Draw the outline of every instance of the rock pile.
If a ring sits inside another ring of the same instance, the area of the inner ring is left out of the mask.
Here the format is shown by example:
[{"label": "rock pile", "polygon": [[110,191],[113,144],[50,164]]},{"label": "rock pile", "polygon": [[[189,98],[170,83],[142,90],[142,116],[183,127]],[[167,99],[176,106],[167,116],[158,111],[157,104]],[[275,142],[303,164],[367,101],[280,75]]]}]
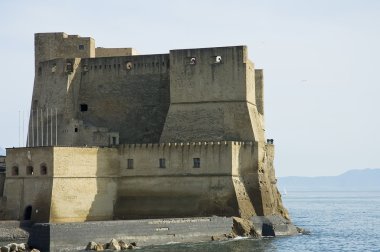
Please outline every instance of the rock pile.
[{"label": "rock pile", "polygon": [[97,243],[93,241],[89,242],[87,246],[86,245],[86,250],[104,251],[105,250],[123,250],[132,249],[138,246],[137,245],[135,242],[129,243],[127,243],[121,240],[117,241],[116,239],[112,239],[109,243],[103,243],[105,244],[99,243]]},{"label": "rock pile", "polygon": [[22,243],[18,244],[16,243],[13,243],[9,244],[0,248],[0,251],[3,252],[40,252],[39,250],[30,248],[26,243]]}]

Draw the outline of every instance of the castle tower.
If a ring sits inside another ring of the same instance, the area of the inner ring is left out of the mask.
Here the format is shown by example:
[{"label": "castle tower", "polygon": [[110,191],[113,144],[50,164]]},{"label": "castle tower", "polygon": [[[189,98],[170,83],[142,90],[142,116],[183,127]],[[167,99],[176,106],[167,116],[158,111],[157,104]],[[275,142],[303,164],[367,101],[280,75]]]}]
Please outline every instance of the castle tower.
[{"label": "castle tower", "polygon": [[[247,49],[245,46],[227,47],[197,49],[175,50],[170,51],[170,106],[160,142],[201,141],[214,141],[223,140],[264,142],[264,136],[262,108],[259,114],[257,106],[262,107],[261,82],[255,80],[255,72],[253,63],[248,60]],[[256,93],[261,99],[256,99]]]}]

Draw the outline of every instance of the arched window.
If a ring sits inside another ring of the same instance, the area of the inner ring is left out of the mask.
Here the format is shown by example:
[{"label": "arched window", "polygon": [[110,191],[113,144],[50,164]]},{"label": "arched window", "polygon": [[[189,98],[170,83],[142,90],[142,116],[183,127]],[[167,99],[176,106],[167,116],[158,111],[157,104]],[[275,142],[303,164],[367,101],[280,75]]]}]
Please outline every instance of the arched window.
[{"label": "arched window", "polygon": [[11,171],[11,175],[14,176],[18,176],[19,174],[19,170],[18,166],[13,166]]},{"label": "arched window", "polygon": [[33,166],[27,166],[26,169],[26,175],[33,175],[34,174],[34,170]]},{"label": "arched window", "polygon": [[43,175],[47,175],[47,168],[46,164],[41,164],[40,169],[40,174]]}]

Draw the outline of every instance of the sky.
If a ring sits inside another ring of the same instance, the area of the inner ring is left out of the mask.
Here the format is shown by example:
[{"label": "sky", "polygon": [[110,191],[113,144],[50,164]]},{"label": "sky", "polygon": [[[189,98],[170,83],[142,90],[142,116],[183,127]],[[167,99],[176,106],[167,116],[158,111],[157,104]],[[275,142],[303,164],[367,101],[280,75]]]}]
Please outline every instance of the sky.
[{"label": "sky", "polygon": [[112,0],[106,1],[88,0],[42,1],[0,0],[0,21],[1,25],[0,42],[0,147],[15,147],[25,142],[27,123],[34,78],[34,33],[45,32],[63,32],[93,37],[98,47],[134,47],[140,54],[167,53],[173,49],[242,45],[248,45],[249,56],[257,68],[264,68],[266,137],[273,138],[276,146],[275,167],[277,176],[322,176],[337,175],[351,169],[380,168],[380,154],[378,145],[380,141],[380,98],[380,0],[267,0],[263,1],[251,0],[193,0],[189,1],[179,0],[138,0]]}]

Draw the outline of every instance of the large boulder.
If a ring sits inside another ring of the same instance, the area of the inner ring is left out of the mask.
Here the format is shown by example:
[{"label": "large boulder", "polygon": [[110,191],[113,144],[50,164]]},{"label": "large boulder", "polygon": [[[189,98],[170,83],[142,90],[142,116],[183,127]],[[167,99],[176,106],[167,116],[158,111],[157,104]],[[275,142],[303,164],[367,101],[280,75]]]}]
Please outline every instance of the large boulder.
[{"label": "large boulder", "polygon": [[114,250],[121,250],[121,248],[117,240],[116,239],[112,239],[109,244],[109,249]]},{"label": "large boulder", "polygon": [[252,221],[245,219],[237,217],[233,217],[233,233],[238,236],[247,237],[259,237],[259,236],[253,227],[253,225]]},{"label": "large boulder", "polygon": [[123,241],[121,239],[118,243],[120,247],[121,250],[126,250],[127,249],[129,244],[128,244]]},{"label": "large boulder", "polygon": [[17,244],[16,243],[12,243],[8,245],[10,249],[10,251],[18,252],[17,248]]},{"label": "large boulder", "polygon": [[21,244],[17,244],[17,248],[18,252],[24,252],[28,249],[28,245],[25,243],[19,243]]},{"label": "large boulder", "polygon": [[104,249],[103,245],[99,243],[98,243],[95,248],[95,251],[103,251]]},{"label": "large boulder", "polygon": [[95,249],[97,245],[97,243],[93,241],[92,241],[88,243],[85,250],[95,250]]}]

